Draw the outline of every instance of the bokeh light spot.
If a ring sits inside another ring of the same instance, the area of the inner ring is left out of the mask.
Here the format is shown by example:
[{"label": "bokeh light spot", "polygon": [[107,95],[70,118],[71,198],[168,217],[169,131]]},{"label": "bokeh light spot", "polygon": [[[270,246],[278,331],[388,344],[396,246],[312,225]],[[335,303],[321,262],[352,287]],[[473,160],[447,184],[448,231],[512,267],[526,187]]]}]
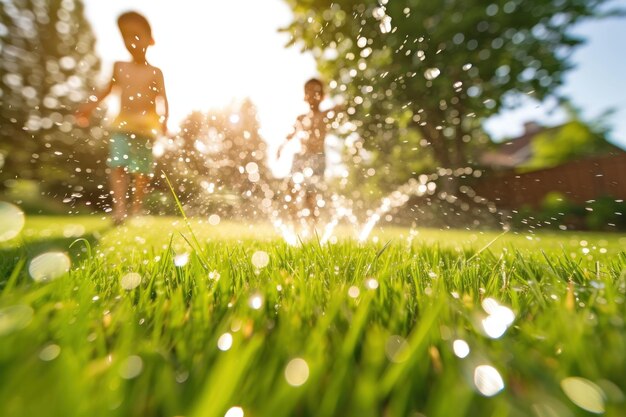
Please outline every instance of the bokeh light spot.
[{"label": "bokeh light spot", "polygon": [[8,241],[18,236],[25,224],[25,217],[23,212],[17,207],[12,204],[4,202],[0,202],[0,242]]},{"label": "bokeh light spot", "polygon": [[504,389],[504,382],[499,372],[494,367],[487,365],[480,365],[475,368],[474,375],[474,383],[478,391],[485,396],[490,397],[495,395]]},{"label": "bokeh light spot", "polygon": [[605,395],[602,389],[594,383],[584,378],[578,377],[569,377],[561,380],[561,388],[570,400],[579,407],[589,412],[599,414],[604,413],[605,409]]},{"label": "bokeh light spot", "polygon": [[140,274],[136,273],[128,273],[121,277],[120,283],[123,289],[127,290],[131,290],[137,287],[141,284],[142,278]]},{"label": "bokeh light spot", "polygon": [[252,255],[252,259],[251,260],[253,265],[257,268],[262,268],[266,267],[269,263],[269,256],[266,252],[262,251],[257,251]]},{"label": "bokeh light spot", "polygon": [[295,387],[303,385],[308,379],[309,375],[309,368],[307,363],[304,359],[300,358],[295,358],[289,362],[285,369],[284,375],[286,380],[288,384]]},{"label": "bokeh light spot", "polygon": [[31,260],[29,267],[29,273],[33,280],[37,282],[46,282],[54,280],[66,274],[70,269],[70,260],[66,253],[58,252],[49,252],[40,255]]}]

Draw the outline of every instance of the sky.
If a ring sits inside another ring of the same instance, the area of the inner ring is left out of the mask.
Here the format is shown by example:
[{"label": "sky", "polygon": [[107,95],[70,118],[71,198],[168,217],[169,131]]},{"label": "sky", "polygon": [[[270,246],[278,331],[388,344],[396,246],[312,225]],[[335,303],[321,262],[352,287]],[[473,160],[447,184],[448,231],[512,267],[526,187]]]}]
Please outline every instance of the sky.
[{"label": "sky", "polygon": [[[149,62],[163,70],[170,106],[170,128],[175,131],[180,121],[191,111],[222,107],[237,99],[250,97],[257,106],[263,137],[272,145],[276,146],[283,141],[298,114],[306,111],[302,90],[304,82],[318,73],[312,55],[302,53],[296,48],[284,48],[288,36],[277,31],[291,21],[291,12],[283,0],[146,0],[84,0],[87,16],[97,37],[97,51],[103,62],[102,81],[109,76],[114,61],[129,59],[116,25],[117,15],[128,10],[136,10],[144,14],[152,24],[155,43],[148,53]],[[574,30],[589,40],[572,57],[577,67],[569,73],[561,92],[569,96],[588,119],[596,117],[611,108],[618,112],[610,119],[613,129],[610,140],[626,149],[626,60],[622,52],[626,35],[626,19],[611,18],[603,21],[582,24]],[[567,116],[551,103],[538,103],[529,101],[519,109],[508,111],[487,121],[484,125],[495,140],[521,135],[524,121],[538,121],[548,125],[564,122]],[[626,8],[626,0],[617,0],[612,4]]]},{"label": "sky", "polygon": [[[584,119],[594,119],[611,108],[617,112],[609,119],[613,128],[609,140],[626,150],[626,57],[623,52],[626,39],[626,18],[609,18],[604,20],[584,23],[575,28],[574,33],[587,39],[586,43],[575,52],[572,58],[575,68],[566,76],[565,83],[560,92],[571,98],[574,105],[582,110]],[[495,138],[514,137],[523,131],[523,122],[527,120],[535,120],[550,124],[562,123],[567,117],[563,111],[554,111],[555,102],[539,103],[530,101],[517,110],[507,112],[488,121],[485,126]],[[614,7],[626,8],[626,0],[617,0],[612,3]]]},{"label": "sky", "polygon": [[302,54],[295,48],[286,49],[287,35],[278,33],[277,29],[290,23],[291,11],[281,0],[230,0],[226,1],[206,0],[106,0],[85,0],[86,12],[98,39],[97,50],[103,62],[103,79],[110,75],[113,61],[128,59],[116,22],[117,16],[127,10],[136,10],[144,14],[151,23],[155,45],[148,50],[148,61],[163,70],[170,108],[170,129],[175,131],[180,121],[192,110],[205,111],[227,105],[234,99],[250,97],[257,106],[264,138],[271,143],[278,143],[285,138],[298,115],[307,110],[303,100],[303,86],[306,80],[318,74],[312,56]]}]

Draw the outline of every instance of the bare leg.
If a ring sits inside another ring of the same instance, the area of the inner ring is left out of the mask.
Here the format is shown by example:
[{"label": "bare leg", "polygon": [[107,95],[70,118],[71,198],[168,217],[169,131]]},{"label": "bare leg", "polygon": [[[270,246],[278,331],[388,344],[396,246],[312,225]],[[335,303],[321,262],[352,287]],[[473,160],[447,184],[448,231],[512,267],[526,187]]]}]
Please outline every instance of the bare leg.
[{"label": "bare leg", "polygon": [[295,189],[295,185],[290,179],[287,184],[287,194],[290,198],[287,204],[288,208],[288,215],[293,223],[297,222],[298,216],[298,201],[299,193]]},{"label": "bare leg", "polygon": [[310,229],[313,234],[317,226],[318,218],[318,213],[316,210],[316,194],[314,190],[310,189],[306,190],[304,198],[304,206],[309,212],[308,218],[306,220],[307,225]]},{"label": "bare leg", "polygon": [[147,189],[149,184],[149,180],[148,176],[141,174],[135,174],[134,177],[133,198],[133,202],[131,211],[132,215],[138,215],[142,214],[143,208],[143,200],[147,192]]},{"label": "bare leg", "polygon": [[116,224],[121,223],[127,215],[126,210],[126,202],[127,196],[126,196],[128,185],[128,176],[123,167],[117,167],[112,169],[110,177],[110,184],[113,195],[113,219]]},{"label": "bare leg", "polygon": [[306,205],[310,212],[311,217],[317,217],[317,200],[316,195],[313,191],[309,191],[306,196]]}]

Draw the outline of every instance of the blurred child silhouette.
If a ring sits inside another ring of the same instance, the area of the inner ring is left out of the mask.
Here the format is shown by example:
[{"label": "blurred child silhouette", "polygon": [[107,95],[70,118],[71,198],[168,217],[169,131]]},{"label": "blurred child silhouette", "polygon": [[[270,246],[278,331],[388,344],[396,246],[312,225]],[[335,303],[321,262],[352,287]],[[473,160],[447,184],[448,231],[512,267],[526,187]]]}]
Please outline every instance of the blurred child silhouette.
[{"label": "blurred child silhouette", "polygon": [[129,185],[133,181],[131,215],[141,214],[143,207],[143,201],[153,168],[152,145],[158,134],[167,134],[168,104],[164,84],[163,75],[160,69],[149,64],[146,59],[146,51],[154,42],[150,25],[145,16],[133,11],[121,14],[117,22],[125,45],[132,58],[129,62],[115,62],[111,79],[106,88],[90,98],[89,102],[80,107],[75,116],[78,125],[85,127],[89,124],[89,116],[102,100],[114,91],[121,96],[120,110],[111,127],[107,165],[111,168],[110,181],[113,198],[113,221],[119,225],[128,215],[126,202]]},{"label": "blurred child silhouette", "polygon": [[[303,191],[304,209],[308,210],[302,215],[318,217],[317,199],[324,187],[324,177],[326,166],[325,141],[329,125],[336,116],[337,107],[323,111],[319,108],[324,98],[324,85],[318,78],[312,78],[305,83],[304,90],[304,99],[309,106],[309,112],[298,117],[292,131],[286,138],[286,142],[281,145],[276,153],[278,158],[287,142],[295,138],[300,138],[301,150],[294,156],[291,179],[293,188],[296,184],[303,184]],[[297,212],[297,205],[292,206]]]}]

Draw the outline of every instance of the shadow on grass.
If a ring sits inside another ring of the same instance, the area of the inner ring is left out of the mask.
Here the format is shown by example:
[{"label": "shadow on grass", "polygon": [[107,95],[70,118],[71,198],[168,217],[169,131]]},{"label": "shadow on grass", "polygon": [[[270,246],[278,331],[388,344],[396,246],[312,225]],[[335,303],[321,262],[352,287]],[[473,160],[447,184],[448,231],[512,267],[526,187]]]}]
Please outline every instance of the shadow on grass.
[{"label": "shadow on grass", "polygon": [[57,251],[66,253],[70,256],[73,268],[81,263],[88,258],[88,245],[93,252],[101,236],[107,232],[113,227],[107,227],[83,235],[79,237],[59,237],[59,236],[29,240],[15,247],[0,247],[0,291],[4,288],[9,278],[21,262],[26,261],[25,265],[19,273],[18,281],[25,279],[28,273],[27,263],[35,257],[43,253]]}]

